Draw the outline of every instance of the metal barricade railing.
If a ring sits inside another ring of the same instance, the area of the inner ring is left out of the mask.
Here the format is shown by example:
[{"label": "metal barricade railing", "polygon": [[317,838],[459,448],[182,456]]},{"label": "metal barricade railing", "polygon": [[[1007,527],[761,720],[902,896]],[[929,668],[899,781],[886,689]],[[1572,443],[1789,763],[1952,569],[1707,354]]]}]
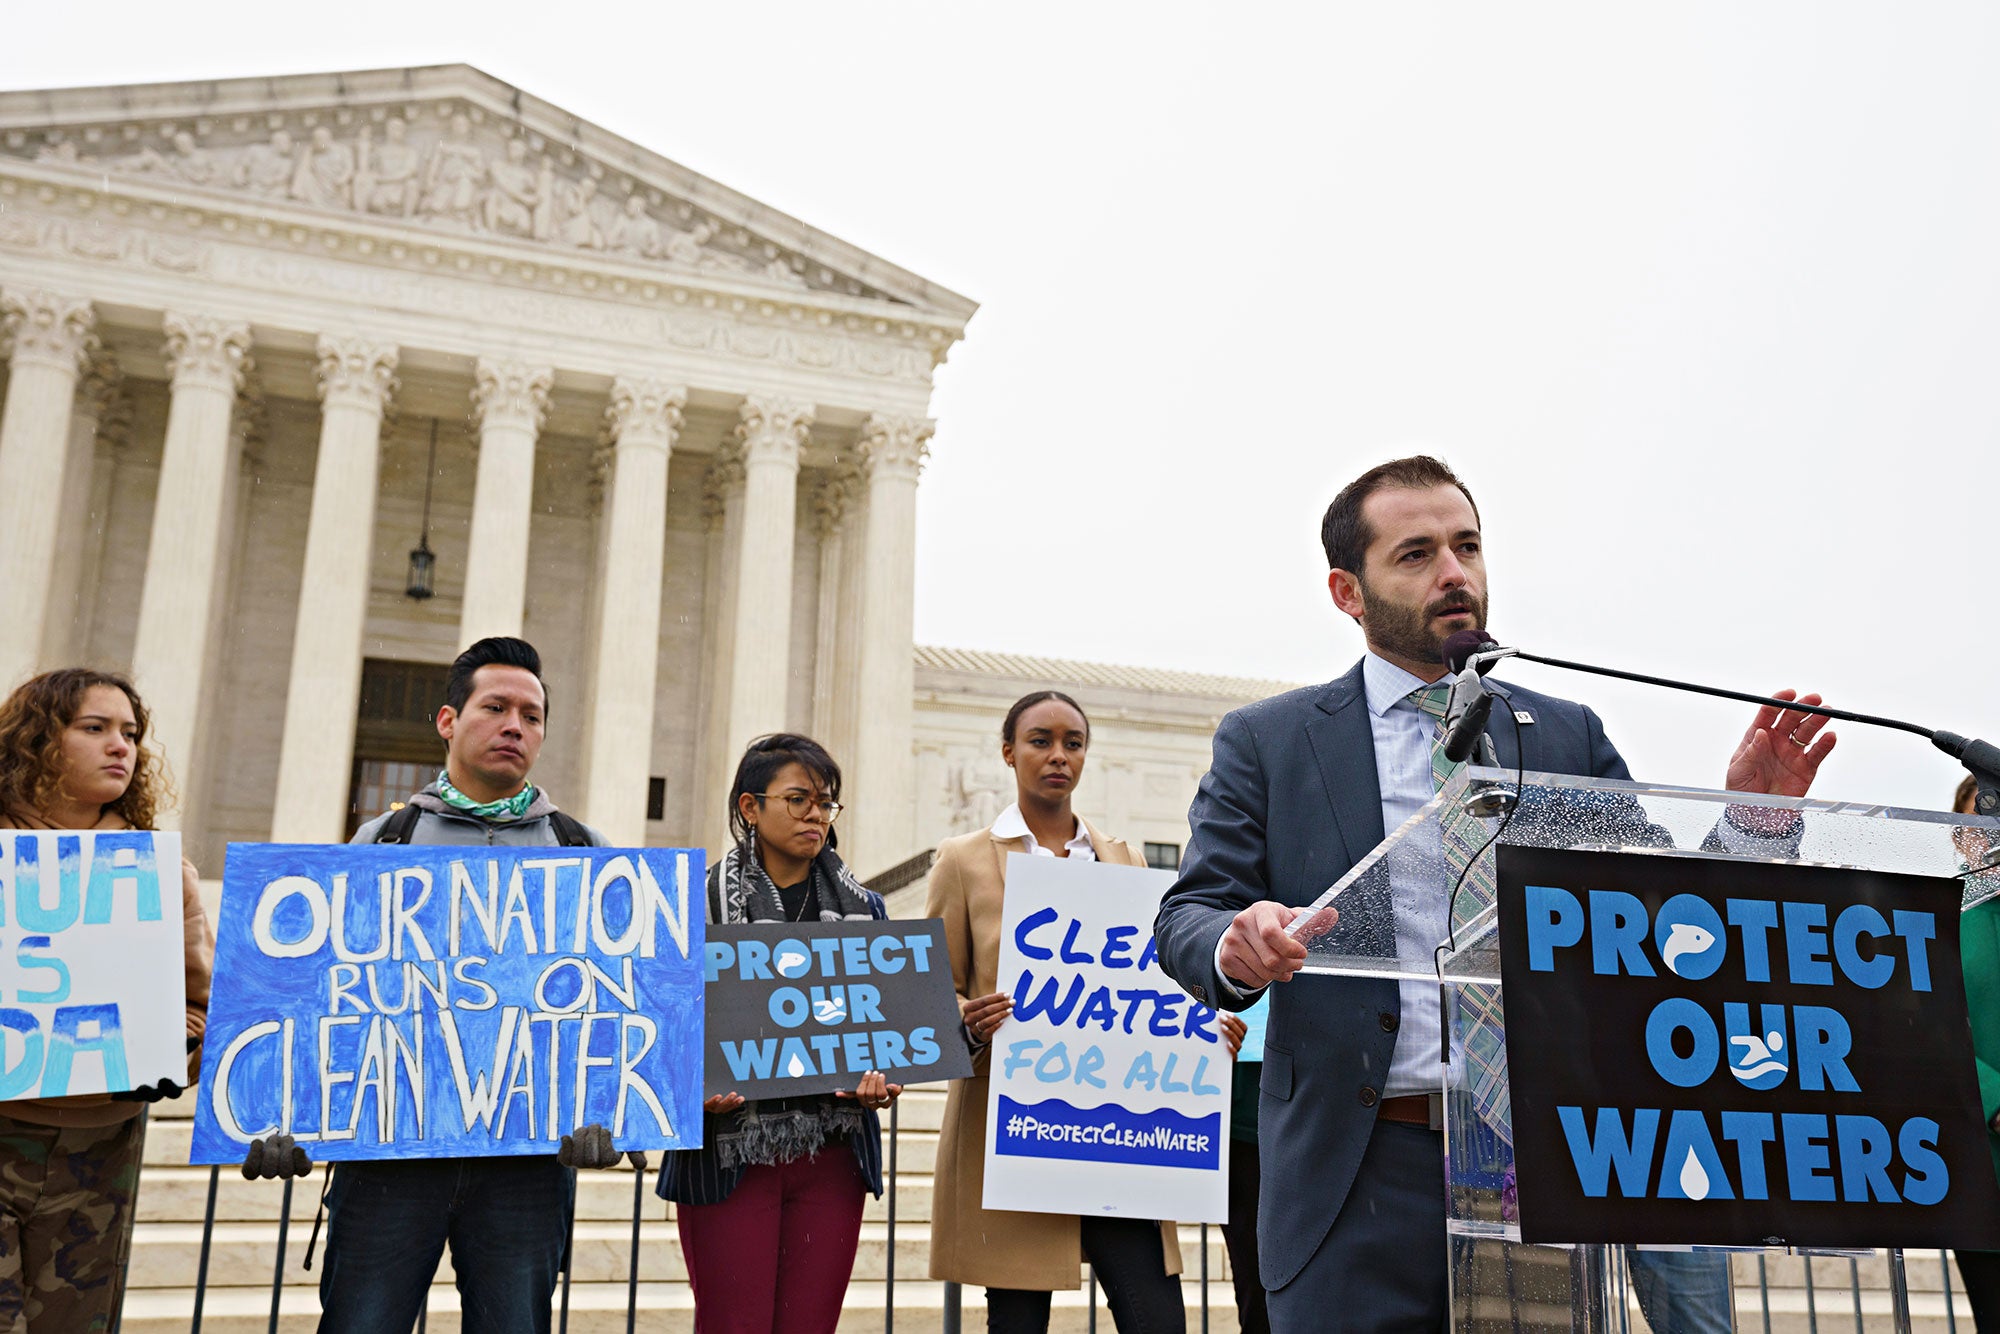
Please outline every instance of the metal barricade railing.
[{"label": "metal barricade railing", "polygon": [[[883,1287],[883,1334],[893,1334],[895,1323],[898,1216],[902,1127],[899,1104],[892,1102],[885,1131],[884,1182],[886,1229]],[[647,1176],[650,1169],[642,1154],[634,1164],[626,1290],[625,1327],[629,1334],[637,1329]],[[201,1334],[209,1286],[214,1234],[223,1167],[215,1166],[209,1171],[192,1300],[190,1334]],[[289,1245],[289,1231],[295,1182],[282,1182],[271,1276],[268,1330],[276,1334],[282,1318]],[[566,1331],[571,1303],[576,1222],[573,1210],[554,1316],[557,1331]],[[1200,1225],[1199,1296],[1201,1334],[1210,1334],[1212,1304],[1209,1224]],[[945,1334],[960,1334],[963,1320],[961,1287],[955,1282],[944,1282],[942,1293],[942,1326]],[[1096,1331],[1100,1289],[1093,1271],[1088,1272],[1088,1328]],[[424,1334],[428,1320],[427,1302],[414,1327],[416,1334]],[[331,1171],[331,1165],[320,1165],[316,1170]]]}]

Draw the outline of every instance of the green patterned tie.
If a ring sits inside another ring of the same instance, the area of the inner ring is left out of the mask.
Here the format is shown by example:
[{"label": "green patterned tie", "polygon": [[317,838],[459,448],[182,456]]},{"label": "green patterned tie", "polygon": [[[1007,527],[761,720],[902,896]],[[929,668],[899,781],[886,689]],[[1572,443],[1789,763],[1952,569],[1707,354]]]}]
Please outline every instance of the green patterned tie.
[{"label": "green patterned tie", "polygon": [[[1511,1146],[1511,1109],[1506,1071],[1504,1018],[1499,987],[1474,985],[1459,988],[1461,1047],[1468,1061],[1463,1080],[1478,1114]],[[1438,814],[1448,870],[1454,880],[1469,859],[1472,863],[1450,907],[1454,935],[1495,900],[1494,856],[1475,856],[1487,840],[1487,830],[1479,820],[1455,806]],[[1440,791],[1465,764],[1448,760],[1444,753],[1444,720],[1450,684],[1448,679],[1412,691],[1406,698],[1436,721],[1429,763],[1435,791]]]},{"label": "green patterned tie", "polygon": [[1416,707],[1435,721],[1433,732],[1430,765],[1434,791],[1440,791],[1465,762],[1451,762],[1444,754],[1445,729],[1444,725],[1450,682],[1448,678],[1412,691],[1407,697]]}]

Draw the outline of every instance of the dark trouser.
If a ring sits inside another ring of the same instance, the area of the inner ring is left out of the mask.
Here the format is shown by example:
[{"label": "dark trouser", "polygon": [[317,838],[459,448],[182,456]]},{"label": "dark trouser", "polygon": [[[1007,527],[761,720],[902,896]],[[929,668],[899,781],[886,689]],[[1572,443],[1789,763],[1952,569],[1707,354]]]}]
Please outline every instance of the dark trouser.
[{"label": "dark trouser", "polygon": [[[1105,1293],[1119,1334],[1185,1334],[1186,1318],[1178,1276],[1166,1273],[1159,1222],[1129,1219],[1085,1217],[1080,1220],[1082,1249]],[[987,1288],[988,1334],[1043,1334],[1049,1327],[1052,1293],[1045,1291]]]},{"label": "dark trouser", "polygon": [[826,1144],[816,1155],[776,1166],[750,1166],[724,1201],[713,1205],[677,1205],[678,1231],[694,1297],[696,1334],[832,1334],[838,1324],[856,1254],[867,1188],[848,1142],[843,1139]]},{"label": "dark trouser", "polygon": [[333,1169],[324,1264],[320,1284],[322,1334],[377,1334],[413,1328],[448,1243],[461,1302],[460,1329],[466,1334],[546,1334],[573,1207],[574,1175],[552,1156],[455,1158],[343,1163]]},{"label": "dark trouser", "polygon": [[1232,1141],[1230,1147],[1228,1221],[1221,1226],[1231,1266],[1240,1334],[1269,1334],[1270,1322],[1257,1259],[1256,1222],[1260,1184],[1260,1159],[1256,1141]]},{"label": "dark trouser", "polygon": [[1973,1311],[1975,1327],[1982,1334],[2000,1334],[2000,1252],[1960,1250],[1953,1253]]},{"label": "dark trouser", "polygon": [[0,1334],[21,1334],[28,1330],[65,1334],[107,1330],[117,1308],[122,1281],[126,1224],[134,1201],[141,1159],[142,1121],[136,1117],[108,1127],[63,1128],[39,1125],[0,1116]]},{"label": "dark trouser", "polygon": [[1306,1334],[1336,1327],[1345,1331],[1437,1331],[1446,1328],[1449,1310],[1442,1135],[1423,1126],[1377,1121],[1354,1180],[1328,1234],[1302,1270],[1284,1286],[1268,1293],[1271,1327],[1282,1334]]}]

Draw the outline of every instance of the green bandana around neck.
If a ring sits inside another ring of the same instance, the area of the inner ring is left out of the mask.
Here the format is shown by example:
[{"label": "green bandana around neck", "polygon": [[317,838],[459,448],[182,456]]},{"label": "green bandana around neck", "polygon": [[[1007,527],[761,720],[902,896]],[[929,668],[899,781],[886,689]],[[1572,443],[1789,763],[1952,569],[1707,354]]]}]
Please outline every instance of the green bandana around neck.
[{"label": "green bandana around neck", "polygon": [[458,811],[486,820],[509,821],[521,819],[536,797],[537,789],[531,784],[527,785],[518,793],[511,797],[483,803],[475,802],[455,787],[450,780],[446,771],[441,770],[437,779],[438,796],[449,806]]}]

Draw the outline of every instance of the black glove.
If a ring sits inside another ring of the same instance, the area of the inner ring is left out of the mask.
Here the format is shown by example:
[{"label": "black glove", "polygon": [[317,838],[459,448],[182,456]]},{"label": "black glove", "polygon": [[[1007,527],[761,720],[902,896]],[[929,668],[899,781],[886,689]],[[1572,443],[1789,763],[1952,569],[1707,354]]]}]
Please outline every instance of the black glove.
[{"label": "black glove", "polygon": [[596,1169],[613,1167],[619,1162],[621,1155],[613,1146],[610,1130],[600,1123],[590,1123],[562,1137],[558,1155],[559,1162],[565,1167]]},{"label": "black glove", "polygon": [[161,1079],[157,1084],[141,1086],[129,1090],[114,1092],[109,1095],[112,1101],[150,1103],[180,1097],[185,1090],[183,1086],[167,1079]]},{"label": "black glove", "polygon": [[291,1179],[310,1175],[313,1163],[306,1150],[295,1143],[293,1136],[280,1134],[267,1141],[259,1138],[251,1142],[241,1166],[242,1174],[246,1180],[268,1179]]},{"label": "black glove", "polygon": [[630,1165],[637,1171],[644,1172],[648,1169],[648,1156],[644,1151],[634,1150],[628,1152],[625,1156]]}]

